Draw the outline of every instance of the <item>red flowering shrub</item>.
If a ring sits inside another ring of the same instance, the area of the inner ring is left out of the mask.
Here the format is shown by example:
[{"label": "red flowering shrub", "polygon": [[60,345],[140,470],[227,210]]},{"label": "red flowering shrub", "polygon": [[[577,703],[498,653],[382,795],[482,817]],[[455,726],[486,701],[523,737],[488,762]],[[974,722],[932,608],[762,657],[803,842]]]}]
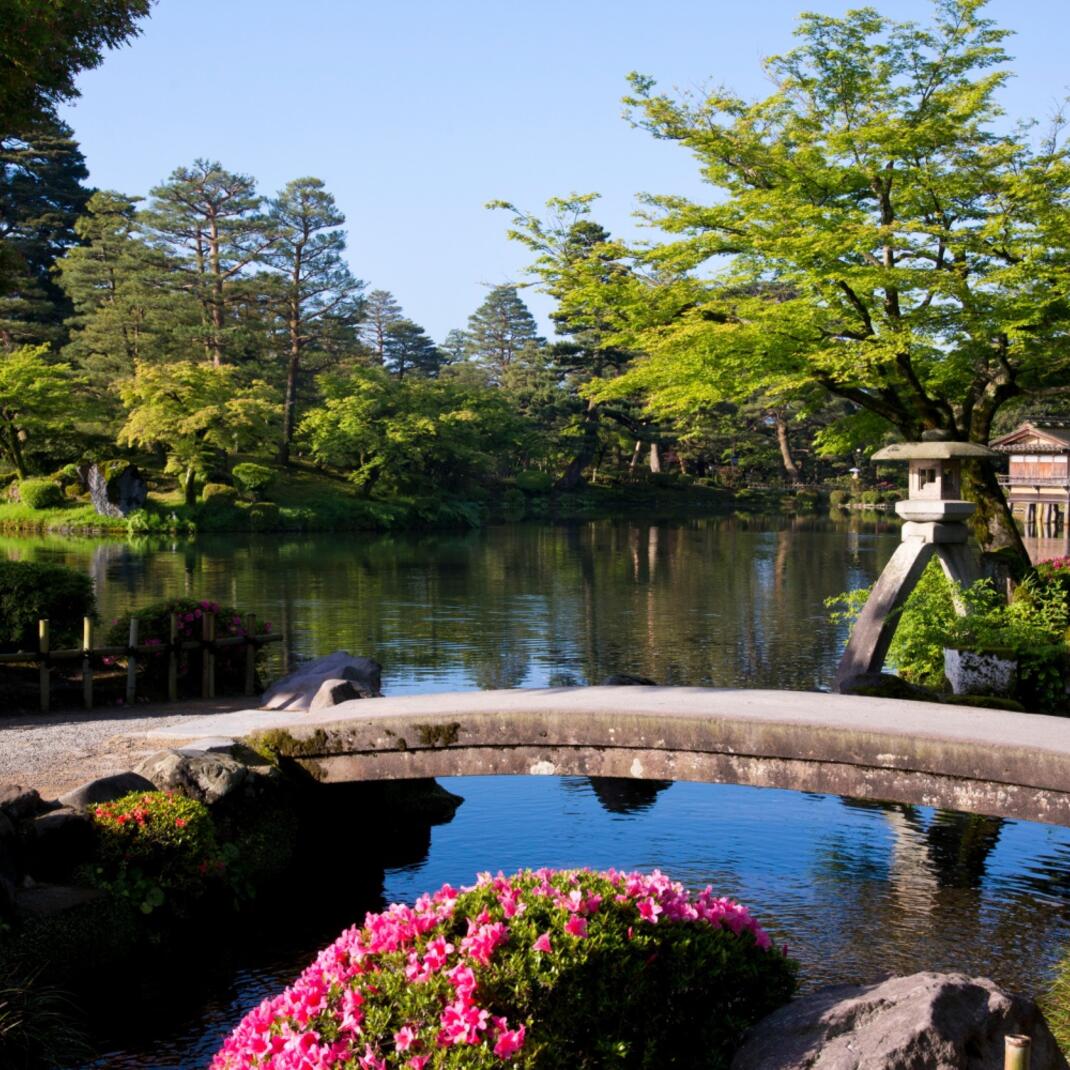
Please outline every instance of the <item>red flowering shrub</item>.
[{"label": "red flowering shrub", "polygon": [[[130,621],[132,617],[138,619],[138,645],[161,646],[160,654],[143,660],[139,683],[140,690],[150,693],[165,694],[167,683],[167,660],[165,647],[170,635],[170,618],[173,613],[177,619],[177,637],[179,641],[199,640],[202,636],[202,619],[207,612],[215,615],[215,634],[217,639],[248,634],[246,620],[236,609],[208,600],[174,598],[120,616],[113,621],[106,638],[106,645],[119,646],[128,643]],[[244,686],[245,672],[245,646],[237,645],[219,650],[216,656],[216,685],[219,692],[240,692]],[[179,660],[178,684],[180,693],[199,694],[201,656],[199,650],[182,651]],[[257,622],[256,635],[268,635],[273,628],[270,622]]]},{"label": "red flowering shrub", "polygon": [[651,1067],[725,1068],[746,1029],[792,996],[796,968],[743,907],[706,890],[694,896],[662,874],[538,870],[508,877],[481,875],[476,886],[458,891],[448,885],[408,907],[396,904],[342,934],[285,992],[248,1013],[214,1058],[211,1070],[350,1068],[365,1070],[493,1067],[509,1062],[518,1067],[559,1068]]},{"label": "red flowering shrub", "polygon": [[98,805],[93,812],[97,836],[96,860],[89,875],[93,882],[131,901],[147,914],[169,902],[180,906],[200,897],[205,889],[225,875],[226,868],[208,809],[200,802],[173,793],[153,792],[136,792],[109,803]]}]

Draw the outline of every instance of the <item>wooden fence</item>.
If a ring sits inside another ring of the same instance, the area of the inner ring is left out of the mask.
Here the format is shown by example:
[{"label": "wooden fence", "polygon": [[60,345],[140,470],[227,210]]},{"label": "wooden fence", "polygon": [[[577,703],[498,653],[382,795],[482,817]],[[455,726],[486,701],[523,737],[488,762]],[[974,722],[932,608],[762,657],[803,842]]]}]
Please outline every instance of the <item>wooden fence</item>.
[{"label": "wooden fence", "polygon": [[204,698],[215,698],[216,680],[216,658],[219,651],[244,646],[244,695],[254,694],[256,689],[256,654],[262,645],[281,640],[282,636],[275,634],[256,635],[256,616],[250,613],[243,621],[244,635],[232,635],[216,638],[216,617],[212,612],[201,615],[201,637],[197,639],[180,639],[177,615],[170,615],[168,642],[139,643],[139,622],[135,617],[130,620],[127,646],[93,647],[93,621],[84,617],[82,645],[75,650],[50,650],[49,620],[38,621],[39,640],[37,652],[0,653],[0,664],[37,664],[39,674],[40,708],[43,713],[50,709],[51,669],[55,664],[65,662],[81,662],[83,702],[86,709],[93,708],[94,673],[93,658],[126,658],[125,702],[130,705],[135,702],[139,660],[152,656],[167,658],[167,696],[169,701],[177,701],[179,660],[181,652],[202,651],[201,693]]}]

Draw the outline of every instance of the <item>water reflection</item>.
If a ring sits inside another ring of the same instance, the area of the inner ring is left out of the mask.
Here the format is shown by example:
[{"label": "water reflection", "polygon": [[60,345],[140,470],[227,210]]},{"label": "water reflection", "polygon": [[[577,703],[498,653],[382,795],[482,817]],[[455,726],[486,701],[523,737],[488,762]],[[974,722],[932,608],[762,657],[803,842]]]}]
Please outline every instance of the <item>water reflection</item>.
[{"label": "water reflection", "polygon": [[[221,959],[200,1006],[185,1005],[181,1019],[111,1051],[97,1066],[117,1070],[188,1070],[205,1065],[225,1029],[266,995],[281,989],[326,941],[384,901],[410,901],[443,883],[468,884],[476,873],[548,865],[662,869],[696,889],[708,884],[747,903],[801,962],[804,988],[932,968],[988,976],[1015,991],[1036,992],[1070,926],[1070,829],[771,789],[689,783],[662,784],[597,778],[490,777],[445,779],[444,786],[466,799],[451,821],[432,828],[411,825],[404,834],[379,822],[394,809],[356,794],[332,796],[326,840],[313,851],[315,879],[281,889],[278,913],[234,957]],[[361,874],[360,862],[372,855],[371,838],[393,851],[385,870]]]},{"label": "water reflection", "polygon": [[815,688],[828,683],[843,643],[843,626],[830,624],[823,603],[828,596],[872,581],[896,545],[897,534],[891,525],[806,518],[717,517],[669,524],[595,522],[564,525],[516,525],[463,534],[393,536],[347,535],[203,537],[193,542],[96,542],[51,536],[33,539],[0,539],[0,554],[65,562],[93,573],[104,616],[174,594],[194,594],[253,610],[280,630],[285,641],[271,650],[277,667],[340,647],[374,656],[384,664],[387,692],[549,685],[551,681],[598,682],[614,672],[642,675],[666,684]]}]

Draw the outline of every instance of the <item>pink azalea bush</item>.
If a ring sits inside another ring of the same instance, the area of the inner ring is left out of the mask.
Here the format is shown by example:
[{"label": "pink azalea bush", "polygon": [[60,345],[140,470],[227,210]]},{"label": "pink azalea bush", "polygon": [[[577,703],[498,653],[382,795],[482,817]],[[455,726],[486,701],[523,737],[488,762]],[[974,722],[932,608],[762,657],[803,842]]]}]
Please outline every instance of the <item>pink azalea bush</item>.
[{"label": "pink azalea bush", "polygon": [[[249,635],[245,617],[233,608],[211,600],[180,597],[153,604],[131,613],[125,613],[113,620],[105,639],[107,645],[126,645],[131,617],[137,617],[139,628],[139,646],[160,646],[160,653],[141,660],[138,690],[150,696],[166,694],[168,663],[165,655],[170,633],[170,618],[173,613],[176,618],[177,639],[182,642],[199,640],[202,636],[203,617],[210,613],[215,615],[215,634],[217,639]],[[243,646],[219,649],[216,656],[216,685],[219,693],[240,692],[244,686],[245,654]],[[200,686],[200,653],[194,650],[181,652],[178,668],[178,685],[180,694],[198,694]],[[256,635],[271,634],[271,622],[257,622]]]},{"label": "pink azalea bush", "polygon": [[517,1067],[564,1068],[643,1067],[726,1067],[745,1029],[788,999],[795,989],[795,965],[742,906],[707,889],[694,895],[656,870],[652,874],[539,870],[509,876],[482,874],[474,886],[458,890],[448,885],[408,906],[395,904],[343,933],[286,991],[251,1011],[225,1041],[210,1070],[361,1070]]}]

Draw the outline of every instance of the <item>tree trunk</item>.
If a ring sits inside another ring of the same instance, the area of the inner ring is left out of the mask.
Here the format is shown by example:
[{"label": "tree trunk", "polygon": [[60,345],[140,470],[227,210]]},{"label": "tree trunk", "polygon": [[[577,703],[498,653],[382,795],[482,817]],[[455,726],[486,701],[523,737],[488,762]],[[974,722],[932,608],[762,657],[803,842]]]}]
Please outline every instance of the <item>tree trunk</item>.
[{"label": "tree trunk", "polygon": [[780,411],[774,411],[773,415],[775,423],[776,435],[784,469],[790,481],[796,483],[801,481],[800,471],[792,456],[786,421]]},{"label": "tree trunk", "polygon": [[649,458],[649,469],[651,473],[661,473],[661,463],[660,450],[657,441],[651,443]]},{"label": "tree trunk", "polygon": [[182,481],[182,486],[185,505],[193,507],[196,503],[196,476],[195,471],[192,467],[188,467],[184,475]]},{"label": "tree trunk", "polygon": [[19,436],[19,432],[14,423],[8,423],[8,429],[9,449],[13,463],[15,467],[17,476],[20,481],[26,478],[27,474]]},{"label": "tree trunk", "polygon": [[291,344],[291,348],[288,362],[284,404],[282,434],[278,454],[279,464],[288,464],[291,444],[295,427],[297,382],[300,368],[301,352],[299,341],[293,340]]},{"label": "tree trunk", "polygon": [[642,445],[642,440],[636,439],[633,450],[632,456],[629,465],[629,469],[633,472],[636,468],[641,455]]},{"label": "tree trunk", "polygon": [[584,415],[583,431],[580,445],[576,453],[555,485],[556,490],[570,490],[583,483],[583,473],[589,467],[597,452],[598,436],[600,425],[600,414],[596,403],[588,402]]},{"label": "tree trunk", "polygon": [[1017,527],[991,465],[984,462],[967,462],[963,467],[962,485],[964,497],[977,504],[977,510],[970,519],[969,524],[984,553],[998,553],[1011,559],[1009,563],[1020,568],[1028,567],[1029,558]]}]

